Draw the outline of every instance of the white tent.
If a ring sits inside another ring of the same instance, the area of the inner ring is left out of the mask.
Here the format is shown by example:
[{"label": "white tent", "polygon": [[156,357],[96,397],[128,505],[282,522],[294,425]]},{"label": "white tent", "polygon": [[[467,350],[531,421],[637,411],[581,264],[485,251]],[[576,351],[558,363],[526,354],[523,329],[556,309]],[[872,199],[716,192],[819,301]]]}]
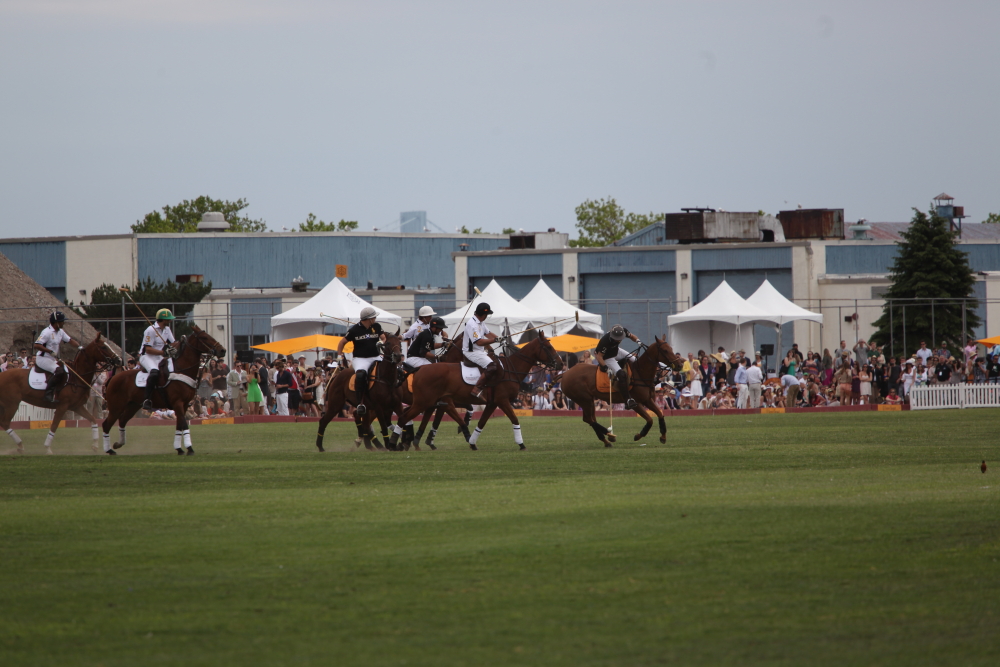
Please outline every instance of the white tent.
[{"label": "white tent", "polygon": [[799,320],[812,321],[821,324],[823,323],[823,315],[800,307],[780,294],[766,278],[764,282],[746,301],[764,310],[774,316],[777,332],[777,339],[776,352],[780,360],[783,354],[781,325]]},{"label": "white tent", "polygon": [[490,330],[497,334],[501,334],[506,320],[511,328],[511,332],[515,333],[545,322],[548,318],[516,300],[504,291],[494,279],[471,303],[443,316],[451,337],[455,337],[464,330],[464,325],[472,315],[479,303],[484,302],[489,304],[493,313],[485,321]]},{"label": "white tent", "polygon": [[[271,337],[273,342],[322,332],[325,325],[334,324],[349,326],[344,320],[354,323],[359,321],[360,311],[367,306],[372,306],[377,312],[376,321],[392,330],[396,327],[402,327],[402,317],[372,305],[356,295],[338,279],[334,278],[331,282],[306,302],[271,318]],[[341,319],[322,318],[321,313]]]},{"label": "white tent", "polygon": [[686,311],[668,317],[671,347],[679,354],[695,353],[699,350],[714,352],[720,345],[727,350],[754,350],[754,322],[776,322],[776,318],[766,311],[749,303],[737,294],[724,280],[712,293],[701,302]]},{"label": "white tent", "polygon": [[[603,334],[602,316],[579,309],[561,298],[540,278],[534,288],[518,303],[546,316],[549,322],[570,318],[574,319],[559,323],[550,327],[546,326],[544,330],[547,335],[556,336],[569,333],[575,329],[577,333]],[[578,311],[579,322],[575,322],[575,315]]]}]

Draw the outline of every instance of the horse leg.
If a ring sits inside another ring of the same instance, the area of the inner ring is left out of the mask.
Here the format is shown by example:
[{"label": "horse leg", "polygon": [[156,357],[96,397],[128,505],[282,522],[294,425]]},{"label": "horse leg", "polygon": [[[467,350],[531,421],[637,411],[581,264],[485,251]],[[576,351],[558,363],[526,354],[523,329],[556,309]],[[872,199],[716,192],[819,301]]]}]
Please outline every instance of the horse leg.
[{"label": "horse leg", "polygon": [[583,420],[592,427],[599,440],[603,443],[605,447],[612,447],[613,440],[609,440],[609,430],[598,422],[596,416],[596,410],[592,400],[588,403],[583,403]]},{"label": "horse leg", "polygon": [[448,405],[446,402],[444,405],[440,405],[435,409],[434,420],[432,424],[432,427],[427,439],[427,444],[433,451],[437,447],[433,444],[442,419],[447,409]]},{"label": "horse leg", "polygon": [[193,449],[189,425],[186,418],[184,402],[177,400],[173,408],[176,418],[176,426],[174,448],[178,455],[183,455],[184,451],[181,447],[181,442],[186,450],[186,456],[193,456],[195,453]]},{"label": "horse leg", "polygon": [[420,408],[415,403],[410,406],[400,415],[396,425],[393,428],[393,432],[387,445],[395,448],[403,432],[402,425],[408,424],[415,417],[420,414]]},{"label": "horse leg", "polygon": [[327,426],[333,418],[334,410],[331,403],[328,403],[320,419],[316,441],[316,445],[319,452],[324,452],[326,451],[323,446],[324,433]]},{"label": "horse leg", "polygon": [[24,452],[23,441],[11,427],[11,423],[13,415],[16,411],[16,405],[13,411],[5,405],[0,405],[0,412],[4,415],[0,419],[0,427],[2,427],[14,442],[17,448],[16,452],[20,454]]},{"label": "horse leg", "polygon": [[[471,450],[477,451],[477,442],[489,419],[497,405],[491,399],[485,406],[481,417],[475,429],[468,438],[468,442]],[[463,420],[459,420],[460,427],[465,425]],[[516,421],[516,416],[512,418]]]},{"label": "horse leg", "polygon": [[645,403],[640,403],[637,401],[635,410],[646,422],[642,429],[634,437],[634,441],[637,441],[646,436],[650,430],[653,424],[653,420],[645,408],[647,407]]},{"label": "horse leg", "polygon": [[[652,399],[651,396],[647,401],[642,404],[648,408],[657,416],[660,434],[660,438],[659,439],[661,443],[666,443],[666,425],[664,416],[662,412]],[[641,434],[644,435],[649,431],[648,425]]]},{"label": "horse leg", "polygon": [[95,453],[100,451],[98,444],[99,438],[99,430],[97,420],[84,405],[79,407],[75,410],[78,414],[82,415],[91,422],[92,438],[92,448]]},{"label": "horse leg", "polygon": [[[421,419],[421,422],[415,436],[415,442],[418,446],[422,439],[429,419],[435,408],[432,407],[425,411]],[[429,441],[427,445],[431,445]]]},{"label": "horse leg", "polygon": [[518,418],[515,413],[513,408],[507,398],[503,397],[499,402],[499,406],[511,422],[515,444],[517,444],[522,451],[526,449],[524,443]]},{"label": "horse leg", "polygon": [[62,419],[67,409],[65,405],[61,405],[55,410],[49,431],[44,442],[47,454],[52,455],[53,453],[51,448],[59,423]]},{"label": "horse leg", "polygon": [[123,410],[118,419],[119,441],[112,445],[113,449],[105,451],[109,454],[115,454],[115,450],[119,449],[126,444],[126,423],[137,413],[141,406],[137,403],[129,403]]}]

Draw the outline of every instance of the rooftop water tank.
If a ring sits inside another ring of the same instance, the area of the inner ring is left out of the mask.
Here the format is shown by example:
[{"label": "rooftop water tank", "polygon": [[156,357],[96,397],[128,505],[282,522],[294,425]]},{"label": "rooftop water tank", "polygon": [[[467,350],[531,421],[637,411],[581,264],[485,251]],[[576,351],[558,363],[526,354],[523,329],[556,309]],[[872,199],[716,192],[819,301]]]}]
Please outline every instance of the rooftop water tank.
[{"label": "rooftop water tank", "polygon": [[197,227],[198,232],[222,232],[229,230],[229,225],[225,220],[223,213],[219,212],[207,212],[202,214],[202,218]]}]

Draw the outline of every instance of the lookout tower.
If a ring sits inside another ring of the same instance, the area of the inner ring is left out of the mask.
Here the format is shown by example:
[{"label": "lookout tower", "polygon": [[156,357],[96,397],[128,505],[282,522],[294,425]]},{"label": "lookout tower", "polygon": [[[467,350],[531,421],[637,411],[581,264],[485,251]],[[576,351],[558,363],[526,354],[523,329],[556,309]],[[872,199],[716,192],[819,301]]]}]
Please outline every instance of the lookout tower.
[{"label": "lookout tower", "polygon": [[953,197],[946,193],[942,193],[934,198],[937,214],[941,217],[949,220],[952,231],[957,231],[961,239],[962,226],[962,219],[965,218],[963,206],[955,206]]}]

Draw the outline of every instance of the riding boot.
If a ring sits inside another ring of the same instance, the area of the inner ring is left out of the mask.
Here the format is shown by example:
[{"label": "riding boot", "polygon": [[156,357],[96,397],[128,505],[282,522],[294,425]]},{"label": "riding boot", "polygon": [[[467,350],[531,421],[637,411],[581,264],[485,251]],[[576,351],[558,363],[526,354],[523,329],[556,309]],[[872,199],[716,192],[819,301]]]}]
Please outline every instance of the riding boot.
[{"label": "riding boot", "polygon": [[66,375],[61,364],[54,373],[49,378],[47,382],[45,397],[46,402],[55,403],[55,394],[57,390],[61,385]]},{"label": "riding boot", "polygon": [[619,391],[627,400],[625,404],[627,409],[634,410],[637,406],[636,401],[630,396],[628,379],[626,370],[619,370],[616,374],[615,378],[618,385]]},{"label": "riding boot", "polygon": [[149,411],[153,410],[152,401],[152,396],[158,382],[159,376],[159,368],[154,368],[149,373],[147,379],[145,390],[145,399],[141,409]]},{"label": "riding boot", "polygon": [[472,391],[472,395],[478,398],[481,398],[486,384],[492,377],[496,368],[496,363],[492,361],[480,375],[475,386]]},{"label": "riding boot", "polygon": [[367,390],[368,380],[366,371],[358,370],[355,375],[356,415],[364,416],[367,412],[367,408],[363,403]]},{"label": "riding boot", "polygon": [[399,370],[399,375],[396,386],[397,388],[403,386],[407,379],[407,377],[414,371],[404,363],[401,366]]}]

